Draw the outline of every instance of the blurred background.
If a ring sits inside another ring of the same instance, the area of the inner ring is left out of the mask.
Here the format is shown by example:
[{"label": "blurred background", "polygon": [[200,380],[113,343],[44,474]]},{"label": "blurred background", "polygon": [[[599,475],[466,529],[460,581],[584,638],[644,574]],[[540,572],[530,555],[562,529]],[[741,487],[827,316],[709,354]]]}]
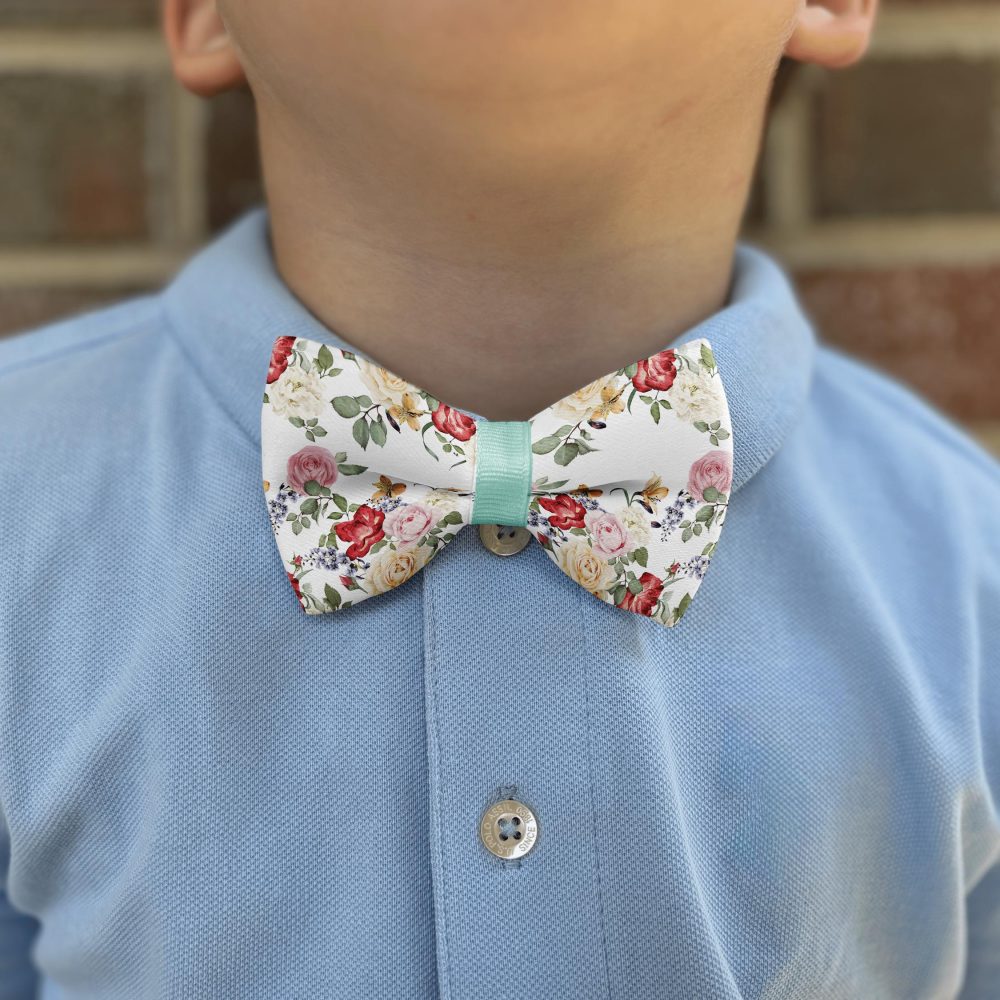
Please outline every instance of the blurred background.
[{"label": "blurred background", "polygon": [[[853,68],[829,73],[806,66],[792,78],[770,122],[744,226],[744,238],[771,250],[791,272],[822,337],[909,383],[1000,455],[1000,58],[1000,0],[885,0],[867,60]],[[0,0],[0,336],[161,285],[197,246],[260,198],[252,105],[248,94],[229,95],[203,103],[174,86],[157,26],[157,0]]]}]

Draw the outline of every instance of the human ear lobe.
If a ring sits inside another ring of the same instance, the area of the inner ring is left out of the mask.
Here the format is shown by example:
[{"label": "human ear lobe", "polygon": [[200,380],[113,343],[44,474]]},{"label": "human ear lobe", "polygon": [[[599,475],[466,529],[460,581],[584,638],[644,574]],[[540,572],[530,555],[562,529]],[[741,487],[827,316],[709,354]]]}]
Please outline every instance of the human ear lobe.
[{"label": "human ear lobe", "polygon": [[879,0],[803,0],[784,50],[785,55],[799,61],[813,63],[829,68],[839,68],[855,63],[863,56],[869,44]]},{"label": "human ear lobe", "polygon": [[186,89],[205,97],[244,85],[246,78],[234,46],[217,9],[216,0],[163,0],[162,24],[176,78]]}]

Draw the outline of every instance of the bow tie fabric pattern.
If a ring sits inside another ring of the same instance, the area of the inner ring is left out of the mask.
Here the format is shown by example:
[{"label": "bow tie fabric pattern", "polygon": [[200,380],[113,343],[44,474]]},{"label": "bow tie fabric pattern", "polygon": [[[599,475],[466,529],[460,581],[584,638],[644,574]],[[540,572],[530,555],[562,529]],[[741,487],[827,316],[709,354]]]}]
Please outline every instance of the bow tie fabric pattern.
[{"label": "bow tie fabric pattern", "polygon": [[419,571],[468,523],[523,524],[559,569],[600,600],[670,627],[679,623],[705,575],[724,524],[732,480],[732,429],[722,380],[708,340],[699,338],[639,360],[588,384],[524,421],[479,421],[361,355],[306,338],[280,335],[275,341],[266,378],[262,415],[262,466],[268,514],[288,578],[303,609],[311,615],[339,611],[399,586]]}]

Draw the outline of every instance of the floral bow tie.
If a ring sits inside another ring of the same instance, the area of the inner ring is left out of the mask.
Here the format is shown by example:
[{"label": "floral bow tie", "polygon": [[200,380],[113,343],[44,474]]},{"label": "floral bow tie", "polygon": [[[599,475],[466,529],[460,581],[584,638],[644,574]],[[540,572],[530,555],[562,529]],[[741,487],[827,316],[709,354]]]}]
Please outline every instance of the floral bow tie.
[{"label": "floral bow tie", "polygon": [[732,430],[721,378],[708,341],[700,338],[635,362],[590,383],[524,421],[478,421],[360,355],[305,338],[282,336],[274,342],[262,409],[262,461],[265,496],[278,547],[297,599],[309,615],[341,610],[400,585],[425,566],[467,523],[525,525],[559,568],[598,599],[672,627],[682,618],[705,574],[723,526],[732,478]]}]

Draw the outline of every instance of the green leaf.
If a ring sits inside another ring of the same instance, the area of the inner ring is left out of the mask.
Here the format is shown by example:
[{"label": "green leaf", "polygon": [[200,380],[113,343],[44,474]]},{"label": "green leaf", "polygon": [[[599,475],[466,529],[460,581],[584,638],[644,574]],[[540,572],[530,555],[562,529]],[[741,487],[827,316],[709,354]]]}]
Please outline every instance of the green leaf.
[{"label": "green leaf", "polygon": [[712,430],[718,430],[720,426],[720,420],[716,420],[712,422],[709,425]]},{"label": "green leaf", "polygon": [[566,424],[562,426],[553,432],[554,436],[560,438],[566,435],[573,429],[573,425]]},{"label": "green leaf", "polygon": [[703,499],[707,502],[714,502],[718,500],[720,496],[719,491],[714,487],[709,486],[704,488],[703,493]]},{"label": "green leaf", "polygon": [[343,451],[338,451],[334,457],[335,463],[340,463],[346,461],[347,453]]},{"label": "green leaf", "polygon": [[345,497],[339,494],[333,493],[332,498],[337,507],[342,511],[347,511],[347,501]]},{"label": "green leaf", "polygon": [[318,481],[314,480],[309,480],[304,483],[305,492],[311,496],[319,496],[322,492],[322,488]]},{"label": "green leaf", "polygon": [[728,439],[730,437],[730,433],[725,430],[721,429],[717,431],[715,436],[719,439],[722,440]]},{"label": "green leaf", "polygon": [[303,527],[300,521],[296,521],[292,523],[293,532],[296,536],[301,532]]},{"label": "green leaf", "polygon": [[627,586],[629,591],[634,595],[641,593],[643,589],[643,587],[639,580],[633,577],[629,581]]},{"label": "green leaf", "polygon": [[305,515],[316,515],[318,510],[318,501],[313,497],[304,501],[300,506],[300,512]]},{"label": "green leaf", "polygon": [[719,439],[715,434],[711,434],[709,439],[711,444],[715,445],[719,445]]},{"label": "green leaf", "polygon": [[637,547],[631,554],[634,561],[638,562],[641,566],[645,567],[647,566],[648,552],[646,547]]},{"label": "green leaf", "polygon": [[713,516],[714,508],[710,505],[706,505],[699,509],[695,517],[695,522],[706,522]]},{"label": "green leaf", "polygon": [[362,417],[354,422],[352,429],[353,436],[356,442],[360,445],[362,449],[366,449],[370,437],[367,418]]},{"label": "green leaf", "polygon": [[337,609],[340,605],[342,600],[338,590],[328,583],[325,584],[324,593],[326,599],[333,610]]},{"label": "green leaf", "polygon": [[306,438],[311,442],[315,442],[315,435],[312,430],[307,430],[305,433]]},{"label": "green leaf", "polygon": [[703,526],[701,523],[696,523],[693,527],[693,531],[695,536],[699,536],[702,532]]},{"label": "green leaf", "polygon": [[444,516],[439,522],[448,525],[462,524],[462,517],[460,511],[451,511]]},{"label": "green leaf", "polygon": [[707,344],[703,343],[701,346],[700,353],[702,363],[707,367],[713,369],[716,367],[714,356],[710,348]]},{"label": "green leaf", "polygon": [[578,442],[574,441],[563,443],[556,451],[554,457],[556,464],[563,466],[568,465],[579,453],[579,447]]},{"label": "green leaf", "polygon": [[370,424],[370,435],[372,442],[379,446],[385,446],[387,435],[386,427],[381,415],[380,415],[377,421]]},{"label": "green leaf", "polygon": [[691,527],[689,527],[684,529],[682,533],[682,542],[687,542],[691,538],[693,533]]},{"label": "green leaf", "polygon": [[341,368],[331,368],[326,374],[331,377],[336,376],[342,373],[343,369]]},{"label": "green leaf", "polygon": [[337,413],[343,417],[348,418],[357,416],[361,409],[356,399],[350,396],[343,395],[332,398],[331,402]]},{"label": "green leaf", "polygon": [[660,417],[660,409],[658,401],[654,401],[650,407],[650,413],[653,418],[654,423],[659,423]]},{"label": "green leaf", "polygon": [[338,468],[341,473],[345,475],[357,475],[363,473],[369,467],[355,464],[341,463],[343,464],[338,464]]},{"label": "green leaf", "polygon": [[620,584],[615,587],[613,594],[613,601],[616,605],[621,603],[622,599],[623,599],[627,589],[625,584]]},{"label": "green leaf", "polygon": [[686,593],[681,600],[675,613],[675,622],[680,620],[680,619],[688,609],[692,599],[690,593]]},{"label": "green leaf", "polygon": [[450,443],[446,443],[442,448],[443,452],[448,453],[452,452],[452,447]]},{"label": "green leaf", "polygon": [[634,362],[625,367],[624,373],[627,377],[631,379],[637,372],[638,368],[637,362]]},{"label": "green leaf", "polygon": [[324,344],[320,349],[317,356],[317,363],[322,372],[328,369],[333,365],[333,356],[328,346]]},{"label": "green leaf", "polygon": [[355,397],[356,400],[361,408],[366,409],[370,408],[373,404],[371,399],[366,393]]},{"label": "green leaf", "polygon": [[532,445],[532,452],[535,454],[545,454],[552,451],[559,445],[561,438],[555,435],[547,436],[541,438]]},{"label": "green leaf", "polygon": [[576,442],[579,454],[584,454],[601,450],[588,444],[581,440],[577,440]]},{"label": "green leaf", "polygon": [[694,421],[693,425],[695,429],[699,431],[704,432],[708,430],[708,424],[704,421]]},{"label": "green leaf", "polygon": [[647,394],[643,394],[639,396],[640,400],[644,403],[649,404],[653,402],[653,397]]},{"label": "green leaf", "polygon": [[305,425],[305,421],[301,417],[293,416],[289,416],[289,422],[295,427],[300,428]]},{"label": "green leaf", "polygon": [[633,387],[631,391],[626,405],[629,412],[631,412],[631,405],[634,398],[636,396],[637,390]]}]

